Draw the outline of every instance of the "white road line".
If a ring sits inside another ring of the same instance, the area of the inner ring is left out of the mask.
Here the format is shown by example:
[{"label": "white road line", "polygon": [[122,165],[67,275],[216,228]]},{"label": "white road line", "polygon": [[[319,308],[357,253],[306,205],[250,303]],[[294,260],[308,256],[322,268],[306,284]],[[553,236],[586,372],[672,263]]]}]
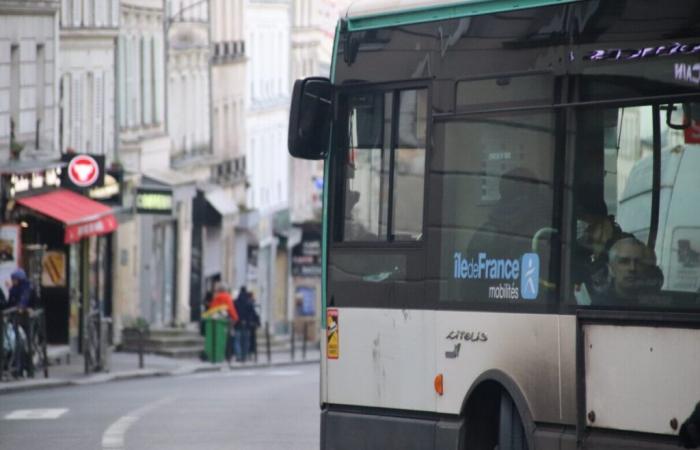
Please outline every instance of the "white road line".
[{"label": "white road line", "polygon": [[49,409],[30,409],[16,410],[6,415],[3,419],[10,420],[34,420],[55,419],[59,418],[69,410],[65,408],[51,408]]},{"label": "white road line", "polygon": [[200,379],[225,378],[230,377],[250,377],[260,375],[260,372],[254,371],[234,370],[236,371],[224,372],[203,373],[192,375],[191,378]]},{"label": "white road line", "polygon": [[120,418],[109,426],[102,436],[102,450],[124,450],[125,435],[128,429],[144,415],[153,410],[175,400],[169,397],[148,404],[131,412]]},{"label": "white road line", "polygon": [[297,370],[275,370],[267,373],[266,374],[266,375],[275,376],[295,376],[300,375],[303,373],[301,371]]}]

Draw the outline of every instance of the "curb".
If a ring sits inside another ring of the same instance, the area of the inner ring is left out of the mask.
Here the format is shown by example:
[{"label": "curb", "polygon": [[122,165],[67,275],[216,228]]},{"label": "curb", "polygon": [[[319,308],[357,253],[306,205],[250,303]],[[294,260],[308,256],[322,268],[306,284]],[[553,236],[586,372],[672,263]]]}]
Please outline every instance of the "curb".
[{"label": "curb", "polygon": [[229,366],[225,364],[219,365],[195,365],[190,367],[186,366],[171,370],[146,369],[109,373],[102,373],[82,378],[72,380],[46,379],[29,381],[10,386],[4,386],[0,383],[0,396],[5,394],[64,387],[94,385],[117,381],[124,381],[147,378],[185,376],[198,373],[217,372],[230,372],[240,370],[244,370],[312,364],[320,363],[320,358],[296,361],[290,361],[271,363]]}]

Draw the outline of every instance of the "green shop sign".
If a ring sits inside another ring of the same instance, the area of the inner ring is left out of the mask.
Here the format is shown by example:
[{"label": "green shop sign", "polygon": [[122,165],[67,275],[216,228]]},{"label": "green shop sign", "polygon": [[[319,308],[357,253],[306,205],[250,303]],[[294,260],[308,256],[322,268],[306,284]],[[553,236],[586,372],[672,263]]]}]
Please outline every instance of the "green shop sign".
[{"label": "green shop sign", "polygon": [[138,213],[145,214],[158,214],[171,215],[173,210],[173,196],[172,191],[138,188],[136,194],[136,209]]}]

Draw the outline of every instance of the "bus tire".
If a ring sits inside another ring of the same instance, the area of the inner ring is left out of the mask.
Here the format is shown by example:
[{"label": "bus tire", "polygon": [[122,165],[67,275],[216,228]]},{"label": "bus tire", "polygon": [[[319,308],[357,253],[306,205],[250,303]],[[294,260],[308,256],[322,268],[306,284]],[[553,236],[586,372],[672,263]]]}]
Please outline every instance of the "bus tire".
[{"label": "bus tire", "polygon": [[499,450],[528,450],[527,439],[525,435],[524,427],[516,406],[514,402],[508,393],[502,390],[500,400],[499,436],[498,441],[498,446]]},{"label": "bus tire", "polygon": [[464,450],[529,450],[528,441],[524,426],[517,407],[508,392],[496,382],[488,381],[478,386],[469,398],[464,413],[465,417]]}]

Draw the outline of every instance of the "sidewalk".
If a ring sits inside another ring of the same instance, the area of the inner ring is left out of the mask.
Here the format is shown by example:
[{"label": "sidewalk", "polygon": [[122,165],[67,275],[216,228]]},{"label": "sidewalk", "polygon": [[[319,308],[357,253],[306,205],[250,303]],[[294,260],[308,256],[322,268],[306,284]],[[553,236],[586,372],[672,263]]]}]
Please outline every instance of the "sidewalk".
[{"label": "sidewalk", "polygon": [[257,368],[258,367],[283,366],[318,362],[320,358],[320,350],[315,349],[307,349],[306,358],[302,358],[300,348],[296,352],[293,361],[290,352],[278,353],[272,353],[270,363],[268,363],[266,353],[261,353],[258,357],[258,362],[249,361],[244,363],[233,362],[214,363],[204,362],[198,359],[178,359],[144,353],[144,368],[139,370],[139,361],[138,354],[134,353],[112,352],[110,362],[110,368],[108,372],[100,372],[88,375],[84,375],[84,361],[81,355],[71,355],[70,363],[66,363],[64,358],[61,364],[53,363],[49,368],[49,378],[44,378],[43,371],[38,371],[34,378],[24,379],[13,381],[0,381],[0,396],[6,393],[49,388],[101,383],[113,381],[147,377],[188,375],[193,373]]}]

